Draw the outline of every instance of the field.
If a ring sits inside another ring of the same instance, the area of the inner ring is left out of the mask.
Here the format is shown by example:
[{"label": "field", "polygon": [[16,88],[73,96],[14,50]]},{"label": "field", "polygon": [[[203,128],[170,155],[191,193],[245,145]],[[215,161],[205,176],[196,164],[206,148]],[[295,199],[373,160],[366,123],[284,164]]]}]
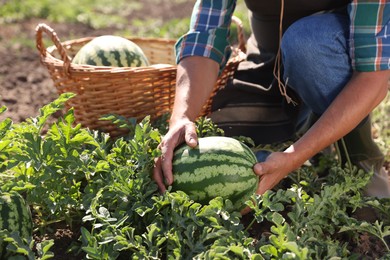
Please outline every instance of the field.
[{"label": "field", "polygon": [[[4,238],[8,241],[8,257],[22,255],[29,259],[84,259],[88,257],[94,259],[192,259],[281,259],[388,259],[390,255],[390,201],[362,197],[361,189],[367,181],[367,175],[348,165],[340,165],[334,157],[321,156],[317,164],[307,165],[292,174],[273,190],[255,199],[252,213],[242,217],[236,212],[229,212],[229,202],[218,199],[203,207],[190,201],[185,194],[172,192],[161,197],[149,175],[161,136],[166,130],[166,123],[145,120],[137,124],[131,120],[125,122],[129,132],[126,138],[117,140],[73,125],[73,111],[63,109],[62,105],[70,96],[59,96],[46,69],[39,61],[39,54],[35,46],[35,28],[41,21],[53,27],[62,41],[105,34],[115,34],[148,37],[176,38],[186,31],[193,1],[178,0],[112,1],[94,0],[57,2],[48,0],[0,1],[0,104],[9,110],[0,114],[0,191],[16,190],[22,193],[31,208],[34,219],[34,235],[32,240],[20,240],[18,235],[0,231],[0,245]],[[390,96],[374,111],[373,132],[377,142],[386,155],[386,169],[390,169]],[[220,135],[220,131],[208,120],[200,120],[198,125],[202,135]],[[245,21],[245,8],[240,2],[236,15]],[[364,214],[369,208],[377,215],[371,219]],[[49,38],[44,40],[47,46],[52,44]]]}]

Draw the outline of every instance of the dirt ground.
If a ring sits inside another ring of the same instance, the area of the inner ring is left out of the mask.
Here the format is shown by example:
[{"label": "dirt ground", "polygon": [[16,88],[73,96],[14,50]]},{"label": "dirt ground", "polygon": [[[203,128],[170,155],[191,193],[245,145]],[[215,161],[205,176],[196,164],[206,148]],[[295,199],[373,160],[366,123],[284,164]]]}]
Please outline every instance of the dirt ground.
[{"label": "dirt ground", "polygon": [[[97,30],[82,24],[74,24],[54,23],[43,20],[33,19],[28,21],[12,24],[2,24],[0,31],[0,104],[7,106],[8,110],[5,114],[0,115],[0,120],[8,117],[12,119],[15,123],[23,121],[27,118],[38,114],[39,108],[55,99],[58,95],[51,79],[45,67],[41,64],[38,50],[33,47],[27,47],[22,43],[11,39],[31,39],[35,42],[35,27],[41,22],[47,23],[55,30],[61,41],[72,40],[74,35],[91,36],[114,33],[115,28],[109,28]],[[164,21],[175,18],[189,17],[194,2],[188,1],[178,4],[171,4],[176,1],[162,1],[158,8],[151,8],[146,2],[143,9],[138,11],[131,15],[131,19],[144,18],[146,19],[159,17]],[[153,3],[153,0],[143,1]],[[131,20],[128,25],[131,26]]]}]

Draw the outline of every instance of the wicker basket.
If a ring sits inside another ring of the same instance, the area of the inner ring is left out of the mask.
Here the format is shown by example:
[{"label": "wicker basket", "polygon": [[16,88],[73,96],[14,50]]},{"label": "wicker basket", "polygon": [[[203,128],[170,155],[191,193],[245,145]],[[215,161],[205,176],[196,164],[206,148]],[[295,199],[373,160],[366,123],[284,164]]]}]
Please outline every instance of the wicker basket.
[{"label": "wicker basket", "polygon": [[[103,115],[116,114],[127,118],[134,117],[139,120],[150,114],[152,120],[171,111],[173,105],[176,79],[176,69],[174,53],[175,40],[150,38],[128,38],[141,47],[152,66],[142,67],[108,67],[72,64],[71,60],[82,46],[90,41],[95,37],[88,37],[62,42],[58,38],[56,32],[46,24],[39,24],[36,28],[36,42],[40,55],[41,61],[48,70],[50,75],[59,94],[67,92],[75,93],[77,95],[66,103],[67,108],[73,107],[75,115],[76,122],[86,127],[107,132],[114,136],[123,135],[123,131],[109,121],[99,120]],[[238,30],[239,46],[233,49],[233,54],[226,67],[216,83],[214,90],[199,116],[206,116],[210,111],[212,98],[219,89],[224,87],[228,78],[232,76],[238,65],[245,57],[243,50],[244,46],[242,24],[238,19],[234,17]],[[54,45],[45,49],[42,37],[43,31],[50,37]]]}]

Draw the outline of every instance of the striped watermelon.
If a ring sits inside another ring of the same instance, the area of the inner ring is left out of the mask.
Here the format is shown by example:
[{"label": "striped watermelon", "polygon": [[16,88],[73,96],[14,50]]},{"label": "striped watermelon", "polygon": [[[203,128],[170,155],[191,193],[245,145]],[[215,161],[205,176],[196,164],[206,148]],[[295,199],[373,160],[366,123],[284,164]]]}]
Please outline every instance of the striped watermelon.
[{"label": "striped watermelon", "polygon": [[86,64],[96,66],[128,67],[134,67],[149,66],[149,62],[141,48],[136,44],[130,40],[119,36],[108,35],[104,35],[95,38],[83,46],[77,53],[71,63],[78,64]]},{"label": "striped watermelon", "polygon": [[16,192],[12,191],[8,192],[0,193],[0,230],[3,229],[7,230],[10,232],[18,231],[21,238],[25,238],[27,239],[32,237],[32,231],[33,225],[31,213],[29,208],[22,196]]},{"label": "striped watermelon", "polygon": [[199,138],[198,146],[195,148],[191,148],[185,144],[181,145],[175,150],[173,160],[173,171],[174,181],[172,185],[172,191],[182,190],[192,199],[202,204],[207,204],[209,200],[218,196],[231,200],[234,206],[234,210],[240,210],[245,206],[245,202],[254,194],[257,188],[259,179],[253,171],[253,167],[257,160],[253,152],[246,145],[235,139],[228,137],[215,137],[209,137]]}]

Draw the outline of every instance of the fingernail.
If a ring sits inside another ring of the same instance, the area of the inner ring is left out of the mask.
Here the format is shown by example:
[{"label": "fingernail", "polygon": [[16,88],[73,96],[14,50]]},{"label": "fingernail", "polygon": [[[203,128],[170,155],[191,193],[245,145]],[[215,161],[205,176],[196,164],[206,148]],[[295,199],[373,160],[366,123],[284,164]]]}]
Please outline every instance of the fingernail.
[{"label": "fingernail", "polygon": [[189,141],[190,144],[194,146],[198,145],[197,144],[196,140],[194,138],[190,138]]}]

